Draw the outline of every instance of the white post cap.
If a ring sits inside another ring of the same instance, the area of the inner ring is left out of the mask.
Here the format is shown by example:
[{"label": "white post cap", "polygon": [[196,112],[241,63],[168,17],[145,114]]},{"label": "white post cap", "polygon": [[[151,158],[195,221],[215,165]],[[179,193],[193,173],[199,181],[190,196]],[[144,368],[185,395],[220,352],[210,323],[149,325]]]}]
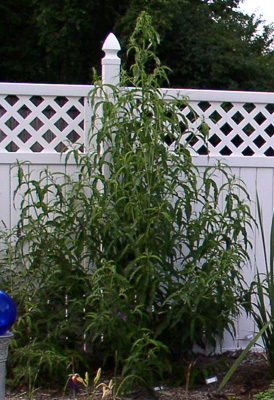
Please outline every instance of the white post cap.
[{"label": "white post cap", "polygon": [[104,84],[110,84],[115,85],[119,83],[120,79],[120,68],[121,60],[117,54],[121,48],[118,40],[114,34],[110,33],[107,37],[103,44],[102,49],[105,53],[105,57],[102,60],[102,80]]}]

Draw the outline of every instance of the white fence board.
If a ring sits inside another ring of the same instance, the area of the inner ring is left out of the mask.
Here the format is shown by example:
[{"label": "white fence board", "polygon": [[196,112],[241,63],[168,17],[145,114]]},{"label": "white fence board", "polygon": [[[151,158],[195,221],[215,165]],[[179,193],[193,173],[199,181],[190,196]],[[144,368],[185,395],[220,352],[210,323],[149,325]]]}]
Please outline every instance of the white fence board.
[{"label": "white fence board", "polygon": [[0,164],[0,211],[1,209],[0,217],[0,221],[3,221],[6,226],[9,227],[11,226],[11,210],[12,204],[11,193],[11,189],[10,184],[11,186],[10,173],[10,165],[6,164]]}]

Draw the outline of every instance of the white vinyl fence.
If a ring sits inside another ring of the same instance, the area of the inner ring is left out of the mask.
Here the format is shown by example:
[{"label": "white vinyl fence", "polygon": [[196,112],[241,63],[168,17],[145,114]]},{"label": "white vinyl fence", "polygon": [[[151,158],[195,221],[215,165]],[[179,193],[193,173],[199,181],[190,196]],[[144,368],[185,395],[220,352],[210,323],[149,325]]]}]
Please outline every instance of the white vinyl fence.
[{"label": "white vinyl fence", "polygon": [[[17,222],[19,199],[14,202],[13,193],[16,186],[16,169],[13,164],[18,160],[30,162],[24,166],[27,173],[30,169],[38,174],[41,169],[48,167],[53,171],[63,171],[65,167],[61,153],[65,151],[69,143],[81,143],[83,151],[87,145],[91,116],[88,95],[92,86],[34,84],[0,83],[0,219],[10,228]],[[182,89],[161,89],[167,100],[172,97],[188,98],[190,107],[185,107],[182,101],[182,110],[188,122],[189,127],[197,131],[204,120],[210,128],[207,148],[198,137],[194,137],[190,130],[185,136],[193,150],[193,158],[198,167],[202,169],[208,165],[213,165],[220,160],[228,165],[233,173],[244,181],[252,201],[251,206],[254,216],[256,216],[256,192],[258,192],[263,212],[267,237],[270,229],[274,200],[274,93],[237,92]],[[120,48],[119,44],[114,35],[110,34],[102,47],[106,55],[102,60],[102,82],[115,84],[119,82],[120,60],[117,54]],[[254,331],[254,323],[243,316],[237,322],[237,337],[233,341],[228,333],[223,344],[223,350],[245,347]],[[247,281],[251,281],[256,266],[263,271],[264,265],[261,243],[258,232],[249,230],[253,248],[250,252],[251,265],[246,265],[245,274]],[[72,164],[66,168],[75,169]],[[182,130],[186,124],[182,120]]]}]

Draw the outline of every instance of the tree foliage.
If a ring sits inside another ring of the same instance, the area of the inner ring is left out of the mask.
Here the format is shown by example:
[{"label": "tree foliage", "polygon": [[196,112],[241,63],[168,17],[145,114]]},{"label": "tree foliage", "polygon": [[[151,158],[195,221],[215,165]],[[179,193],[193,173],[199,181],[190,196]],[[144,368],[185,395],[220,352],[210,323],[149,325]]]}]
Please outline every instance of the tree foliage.
[{"label": "tree foliage", "polygon": [[[261,21],[243,14],[237,10],[238,1],[172,0],[168,2],[156,1],[148,5],[156,23],[161,39],[158,53],[162,61],[172,69],[172,73],[169,78],[173,87],[202,88],[244,90],[269,90],[274,89],[274,82],[272,75],[273,54],[271,50],[272,36],[272,28],[267,26],[263,28],[261,34],[257,33],[261,25]],[[123,32],[122,39],[128,35],[127,31],[137,7],[128,9],[125,17],[118,21],[116,26]],[[145,4],[138,1],[139,9]]]},{"label": "tree foliage", "polygon": [[67,0],[61,1],[31,0],[17,1],[3,0],[0,5],[2,18],[0,33],[1,44],[0,55],[0,81],[6,81],[68,83],[90,83],[92,79],[92,67],[99,68],[102,55],[101,46],[108,33],[112,30],[121,42],[124,49],[134,26],[137,17],[142,10],[147,10],[152,16],[161,38],[158,54],[164,63],[172,69],[173,73],[168,76],[172,86],[183,87],[225,89],[258,90],[274,90],[272,36],[272,28],[267,26],[262,27],[262,23],[254,17],[246,16],[238,10],[239,0],[126,0],[107,0],[101,1]]}]

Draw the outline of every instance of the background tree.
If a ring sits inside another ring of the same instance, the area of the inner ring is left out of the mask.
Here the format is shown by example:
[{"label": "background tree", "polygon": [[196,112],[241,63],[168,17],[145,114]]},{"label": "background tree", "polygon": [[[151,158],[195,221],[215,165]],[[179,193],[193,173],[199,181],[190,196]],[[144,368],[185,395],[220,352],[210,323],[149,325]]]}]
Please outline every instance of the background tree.
[{"label": "background tree", "polygon": [[35,20],[38,31],[39,45],[44,49],[44,75],[43,79],[54,82],[75,83],[90,83],[92,78],[92,67],[98,67],[102,56],[101,46],[105,38],[113,28],[115,19],[124,13],[124,7],[127,1],[123,0],[119,1],[115,0],[94,1],[78,0],[51,1],[45,0],[34,0],[35,8]]},{"label": "background tree", "polygon": [[102,55],[101,47],[106,36],[111,30],[118,36],[124,50],[135,24],[136,19],[142,10],[148,10],[161,37],[158,54],[164,64],[168,65],[173,71],[169,76],[171,86],[178,87],[253,90],[274,90],[273,64],[274,54],[271,45],[273,41],[272,28],[263,25],[262,21],[246,15],[238,10],[239,0],[107,0],[101,1],[85,0],[26,0],[18,1],[2,0],[0,7],[2,21],[0,29],[0,81],[6,81],[66,83],[90,83],[92,79],[92,67],[99,69]]},{"label": "background tree", "polygon": [[[173,70],[169,77],[172,87],[179,87],[223,89],[258,90],[274,90],[274,81],[272,75],[273,52],[271,48],[273,29],[269,26],[263,26],[262,21],[241,13],[237,8],[239,1],[172,0],[165,2],[157,1],[151,2],[138,0],[132,3],[125,16],[118,21],[115,26],[122,41],[128,36],[128,32],[134,19],[133,14],[138,12],[138,7],[145,7],[145,2],[149,8],[161,37],[161,43],[159,47],[159,55],[164,64],[168,66]],[[259,27],[261,33],[257,32]]]},{"label": "background tree", "polygon": [[41,50],[37,44],[37,37],[35,33],[34,7],[31,1],[27,0],[4,0],[0,2],[0,13],[1,17],[0,32],[0,81],[35,81],[41,73],[40,69],[41,61]]}]

